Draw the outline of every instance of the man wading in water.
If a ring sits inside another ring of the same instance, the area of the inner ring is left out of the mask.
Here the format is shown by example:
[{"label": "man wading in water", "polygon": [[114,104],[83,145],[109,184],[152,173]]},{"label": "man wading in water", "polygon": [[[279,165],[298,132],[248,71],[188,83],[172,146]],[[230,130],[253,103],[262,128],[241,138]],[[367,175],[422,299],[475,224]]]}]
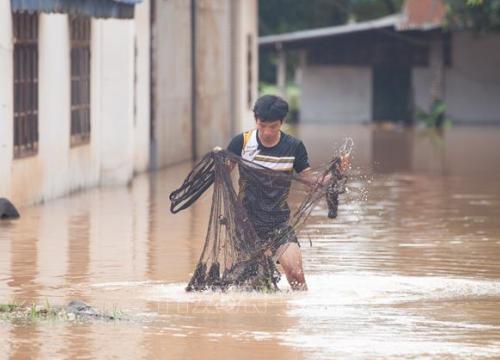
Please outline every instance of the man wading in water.
[{"label": "man wading in water", "polygon": [[[256,129],[240,134],[233,138],[228,146],[227,150],[245,159],[277,171],[295,172],[312,184],[315,180],[310,168],[307,151],[302,141],[282,132],[281,128],[285,120],[289,107],[287,102],[279,97],[271,95],[264,95],[257,100],[253,109],[256,123]],[[240,196],[251,220],[260,239],[281,238],[278,244],[272,244],[266,255],[272,255],[274,261],[278,262],[282,267],[290,286],[295,290],[307,290],[302,263],[302,258],[297,237],[288,224],[290,210],[286,202],[290,186],[273,186],[270,179],[269,186],[261,186],[265,179],[260,184],[252,183],[251,178],[240,169]],[[346,169],[349,165],[349,158],[343,158],[341,168]],[[279,237],[280,232],[288,233],[287,237]]]}]

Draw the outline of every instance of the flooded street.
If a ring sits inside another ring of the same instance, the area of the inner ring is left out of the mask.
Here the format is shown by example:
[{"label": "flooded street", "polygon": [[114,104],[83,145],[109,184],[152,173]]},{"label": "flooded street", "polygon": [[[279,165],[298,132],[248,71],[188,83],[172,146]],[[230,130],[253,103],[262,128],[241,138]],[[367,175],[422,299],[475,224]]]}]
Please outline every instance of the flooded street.
[{"label": "flooded street", "polygon": [[21,208],[21,220],[0,223],[0,303],[17,302],[63,304],[72,299],[80,299],[104,311],[123,313],[124,320],[75,323],[60,321],[41,321],[26,325],[0,321],[0,358],[80,359],[107,358],[132,359],[169,358],[222,359],[226,358],[321,359],[344,358],[366,359],[461,358],[467,359],[500,358],[500,126],[456,126],[442,137],[418,130],[384,129],[369,126],[310,126],[289,130],[304,141],[314,166],[326,161],[335,145],[341,145],[345,136],[352,137],[355,145],[353,167],[348,193],[342,195],[338,219],[328,220],[326,203],[320,203],[299,235],[309,292],[293,294],[284,280],[279,284],[283,291],[277,294],[237,293],[187,293],[183,291],[201,253],[210,209],[210,196],[205,195],[190,208],[176,215],[170,214],[168,194],[181,184],[193,164],[181,164],[156,173],[139,175],[129,187],[95,189],[36,206]]}]

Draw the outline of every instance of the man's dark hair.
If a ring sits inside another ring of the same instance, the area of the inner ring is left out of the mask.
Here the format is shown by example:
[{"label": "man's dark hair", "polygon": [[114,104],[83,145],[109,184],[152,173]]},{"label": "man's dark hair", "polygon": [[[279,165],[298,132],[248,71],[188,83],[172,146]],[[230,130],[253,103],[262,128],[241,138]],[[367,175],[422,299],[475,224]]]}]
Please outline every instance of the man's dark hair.
[{"label": "man's dark hair", "polygon": [[284,120],[289,110],[289,106],[287,102],[281,98],[277,96],[273,95],[265,95],[257,99],[253,109],[255,117],[264,122],[272,122],[278,120]]}]

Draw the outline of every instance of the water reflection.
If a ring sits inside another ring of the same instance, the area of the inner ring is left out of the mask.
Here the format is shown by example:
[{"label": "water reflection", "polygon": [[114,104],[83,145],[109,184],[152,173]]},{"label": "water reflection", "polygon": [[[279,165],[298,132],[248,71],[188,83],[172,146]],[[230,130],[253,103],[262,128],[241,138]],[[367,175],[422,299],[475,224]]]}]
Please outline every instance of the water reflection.
[{"label": "water reflection", "polygon": [[353,173],[336,221],[327,220],[325,203],[318,206],[300,236],[310,291],[304,294],[289,293],[284,282],[281,294],[186,294],[183,289],[198,260],[204,240],[210,207],[210,196],[206,195],[186,211],[174,216],[169,213],[168,194],[180,184],[192,165],[188,163],[155,173],[139,176],[129,187],[95,189],[38,206],[21,209],[23,217],[19,222],[0,223],[0,302],[21,301],[62,304],[70,299],[79,298],[107,311],[117,308],[129,314],[129,321],[111,323],[69,324],[61,322],[26,325],[0,323],[0,350],[10,358],[86,358],[101,357],[140,358],[187,357],[318,358],[346,357],[369,358],[409,358],[421,356],[466,357],[495,357],[500,351],[500,235],[499,128],[495,127],[457,127],[446,133],[439,142],[417,130],[373,128],[369,126],[342,125],[338,126],[308,126],[293,130],[307,145],[313,164],[325,162],[334,146],[342,144],[345,136],[353,137],[355,144]]}]

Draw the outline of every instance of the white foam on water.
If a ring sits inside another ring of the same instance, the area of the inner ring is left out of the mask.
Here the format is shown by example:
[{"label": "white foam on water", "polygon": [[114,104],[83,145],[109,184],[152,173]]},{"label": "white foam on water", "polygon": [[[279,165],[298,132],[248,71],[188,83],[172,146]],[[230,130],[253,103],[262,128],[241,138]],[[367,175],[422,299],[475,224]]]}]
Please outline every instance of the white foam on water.
[{"label": "white foam on water", "polygon": [[[343,338],[328,336],[300,335],[300,347],[311,351],[312,355],[311,358],[318,359],[344,358],[355,359],[393,358],[397,359],[408,358],[430,359],[438,356],[447,358],[460,359],[498,358],[500,343],[494,346],[490,347],[449,342],[426,340],[406,340],[398,336],[388,337],[385,339],[371,339],[352,332],[352,336]],[[297,347],[297,342],[293,341],[293,334],[286,334],[283,338],[283,344],[290,346]]]},{"label": "white foam on water", "polygon": [[[289,299],[288,315],[297,320],[296,324],[285,332],[277,335],[283,344],[303,349],[314,354],[314,358],[327,358],[338,357],[361,358],[419,356],[445,356],[469,358],[488,357],[500,354],[500,326],[472,322],[460,318],[456,321],[450,320],[441,320],[434,318],[435,312],[439,313],[441,309],[448,309],[442,304],[468,302],[487,297],[500,297],[500,281],[493,281],[433,276],[414,276],[388,275],[373,273],[339,273],[335,274],[320,274],[309,277],[309,292],[305,296]],[[491,339],[490,344],[476,345],[467,341],[470,335],[483,332],[498,333],[499,337]]]},{"label": "white foam on water", "polygon": [[[307,277],[309,292],[292,292],[283,278],[279,285],[283,291],[276,293],[263,293],[232,290],[225,292],[185,292],[186,283],[132,282],[119,282],[96,284],[92,286],[111,291],[135,287],[137,296],[149,301],[181,304],[172,308],[176,311],[167,313],[169,324],[160,328],[175,336],[189,336],[193,331],[214,340],[223,336],[245,341],[277,341],[284,345],[300,349],[306,357],[317,358],[347,357],[352,358],[438,356],[461,358],[494,357],[500,353],[500,325],[476,322],[461,317],[435,318],[445,304],[474,302],[479,299],[500,297],[500,281],[468,278],[458,278],[442,276],[410,276],[369,272],[313,273]],[[183,323],[182,317],[190,318],[211,314],[224,318],[243,306],[254,305],[258,308],[259,304],[271,305],[278,303],[285,312],[278,315],[273,312],[254,312],[252,316],[280,316],[285,315],[289,318],[290,328],[268,331],[250,328],[221,332],[216,329],[198,329]],[[494,337],[487,343],[475,344],[469,339],[484,332],[498,334],[498,338]],[[182,311],[181,306],[189,306],[193,311]]]},{"label": "white foam on water", "polygon": [[[323,358],[342,357],[370,359],[375,357],[396,358],[416,356],[466,358],[493,357],[500,354],[500,327],[492,323],[480,323],[469,317],[456,316],[440,318],[441,313],[450,309],[445,305],[452,304],[460,309],[462,304],[484,299],[494,299],[500,297],[500,281],[492,280],[438,276],[409,276],[370,272],[348,272],[326,273],[313,273],[307,277],[309,292],[291,292],[284,278],[279,285],[283,291],[269,294],[231,290],[227,292],[185,292],[186,283],[126,282],[93,285],[105,290],[128,289],[134,286],[140,290],[134,293],[145,300],[182,305],[171,308],[176,310],[168,313],[170,327],[161,328],[175,336],[189,336],[193,331],[214,340],[223,336],[241,340],[264,341],[276,341],[286,346],[300,349],[306,357],[317,359]],[[183,317],[191,319],[208,314],[223,318],[230,315],[232,310],[259,304],[280,305],[281,313],[254,311],[251,316],[267,317],[268,322],[279,321],[279,316],[287,315],[289,327],[267,332],[256,328],[249,328],[219,332],[215,329],[196,329],[183,323]],[[499,335],[479,344],[470,340],[483,333]],[[182,306],[190,307],[199,311],[182,311]],[[203,306],[192,307],[193,303]]]},{"label": "white foam on water", "polygon": [[293,297],[289,301],[294,304],[354,305],[373,304],[395,304],[404,302],[415,301],[466,298],[489,296],[500,296],[500,281],[456,278],[437,276],[414,276],[392,275],[364,272],[338,273],[333,274],[319,273],[307,277],[309,289],[305,296]]},{"label": "white foam on water", "polygon": [[245,302],[260,301],[286,302],[296,305],[302,304],[307,305],[322,304],[326,305],[359,304],[394,304],[413,301],[466,298],[488,296],[500,296],[500,281],[459,278],[439,276],[413,276],[395,275],[366,272],[339,272],[335,273],[315,273],[307,276],[309,291],[305,292],[292,292],[283,275],[279,285],[282,291],[275,293],[250,292],[234,289],[224,292],[219,291],[185,292],[186,283],[165,283],[149,281],[130,282],[130,281],[93,284],[92,287],[110,291],[123,289],[138,288],[138,296],[150,300],[184,302],[231,302],[235,300],[240,300]]},{"label": "white foam on water", "polygon": [[270,301],[273,302],[281,302],[298,295],[295,293],[291,292],[283,277],[279,284],[281,292],[273,293],[251,292],[232,289],[224,292],[220,291],[190,292],[185,292],[186,283],[175,283],[156,285],[153,286],[144,294],[148,300],[159,301],[188,302],[198,302],[211,303],[218,306],[228,305],[229,306],[236,306],[239,304],[246,304],[254,302]]},{"label": "white foam on water", "polygon": [[107,290],[116,290],[128,288],[147,286],[151,286],[152,285],[157,284],[160,282],[146,281],[122,281],[120,282],[109,282],[103,283],[91,284],[91,287],[104,289]]}]

